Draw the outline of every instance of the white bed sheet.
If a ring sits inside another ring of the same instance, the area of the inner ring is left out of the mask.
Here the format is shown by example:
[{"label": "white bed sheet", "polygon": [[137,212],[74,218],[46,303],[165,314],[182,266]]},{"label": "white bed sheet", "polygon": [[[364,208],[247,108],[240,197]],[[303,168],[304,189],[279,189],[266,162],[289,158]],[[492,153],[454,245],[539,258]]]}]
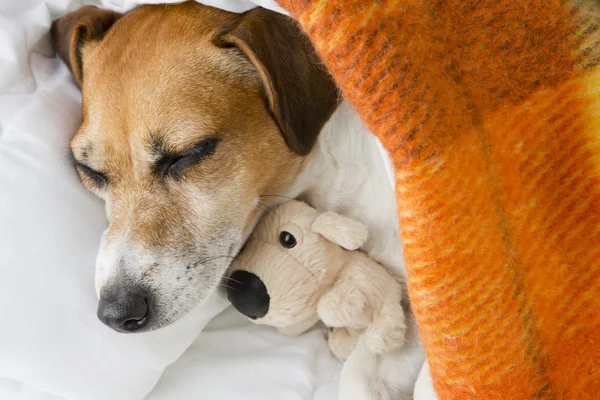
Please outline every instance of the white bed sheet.
[{"label": "white bed sheet", "polygon": [[[336,400],[342,364],[329,353],[325,337],[326,329],[315,329],[299,337],[290,337],[282,335],[269,327],[252,324],[232,308],[230,308],[210,322],[198,338],[180,359],[166,370],[161,380],[146,400],[182,399],[225,400]],[[180,397],[183,388],[187,397]]]}]

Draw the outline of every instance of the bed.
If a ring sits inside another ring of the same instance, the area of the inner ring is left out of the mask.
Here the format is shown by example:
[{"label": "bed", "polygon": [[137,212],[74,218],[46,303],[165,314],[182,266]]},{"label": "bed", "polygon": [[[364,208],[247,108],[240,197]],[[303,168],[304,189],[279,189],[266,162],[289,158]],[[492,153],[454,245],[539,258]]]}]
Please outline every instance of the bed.
[{"label": "bed", "polygon": [[[461,1],[361,0],[278,0],[300,22],[349,103],[390,153],[411,299],[428,362],[416,387],[415,399],[435,398],[432,387],[441,399],[597,399],[600,388],[598,333],[600,329],[600,196],[598,123],[600,75],[600,9],[596,0]],[[93,264],[99,236],[106,224],[101,203],[83,190],[66,158],[68,141],[79,124],[79,94],[63,65],[53,58],[46,35],[51,19],[80,4],[72,0],[5,0],[0,3],[0,263],[0,396],[4,399],[122,400],[205,398],[335,399],[340,366],[327,352],[323,332],[317,329],[298,339],[284,338],[267,329],[251,326],[238,317],[217,294],[171,327],[147,335],[125,336],[102,330],[94,315]],[[205,3],[241,12],[259,3],[239,0],[212,0]],[[133,1],[105,0],[103,5],[123,11],[134,5]],[[271,0],[260,4],[281,11]]]}]

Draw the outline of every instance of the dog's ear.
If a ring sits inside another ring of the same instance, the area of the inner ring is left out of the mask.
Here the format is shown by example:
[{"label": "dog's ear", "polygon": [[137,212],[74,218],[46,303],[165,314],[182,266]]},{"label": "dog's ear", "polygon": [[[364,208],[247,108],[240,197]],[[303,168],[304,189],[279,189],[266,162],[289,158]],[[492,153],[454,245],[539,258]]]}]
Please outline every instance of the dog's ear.
[{"label": "dog's ear", "polygon": [[340,97],[335,83],[321,62],[309,40],[294,20],[278,13],[260,8],[248,12],[241,17],[238,25],[221,31],[214,42],[219,47],[238,47],[256,68],[262,80],[270,110],[288,145],[298,155],[307,155],[315,143],[319,133],[338,105]]},{"label": "dog's ear", "polygon": [[51,37],[53,46],[60,56],[70,69],[79,87],[82,87],[83,77],[83,69],[82,56],[84,47],[88,44],[95,41],[100,41],[111,27],[122,15],[114,11],[98,8],[89,4],[54,21],[51,28]]},{"label": "dog's ear", "polygon": [[325,212],[318,216],[311,226],[312,231],[348,250],[356,250],[366,242],[368,235],[368,230],[366,226],[360,222],[340,215],[333,212]]}]

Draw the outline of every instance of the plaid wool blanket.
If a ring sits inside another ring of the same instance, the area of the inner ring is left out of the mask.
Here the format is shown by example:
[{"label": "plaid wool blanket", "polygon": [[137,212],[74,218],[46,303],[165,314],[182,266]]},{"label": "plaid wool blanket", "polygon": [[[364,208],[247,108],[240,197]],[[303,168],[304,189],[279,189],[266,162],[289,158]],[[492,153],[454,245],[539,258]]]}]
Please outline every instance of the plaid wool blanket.
[{"label": "plaid wool blanket", "polygon": [[600,1],[520,0],[283,0],[279,2],[300,21],[345,95],[390,152],[396,169],[397,197],[408,271],[410,294],[430,364],[435,389],[441,399],[555,399],[600,400]]}]

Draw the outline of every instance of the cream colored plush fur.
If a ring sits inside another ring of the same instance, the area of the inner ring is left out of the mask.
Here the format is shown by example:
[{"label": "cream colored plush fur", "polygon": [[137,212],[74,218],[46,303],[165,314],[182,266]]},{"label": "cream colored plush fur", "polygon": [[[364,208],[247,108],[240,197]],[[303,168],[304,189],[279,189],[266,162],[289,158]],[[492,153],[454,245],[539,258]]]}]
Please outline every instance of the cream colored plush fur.
[{"label": "cream colored plush fur", "polygon": [[[367,228],[361,223],[332,212],[321,213],[304,203],[297,201],[290,201],[276,207],[262,219],[249,239],[245,248],[231,267],[230,275],[237,270],[247,271],[257,276],[265,285],[269,298],[268,312],[262,318],[253,319],[254,323],[270,325],[289,335],[300,335],[320,320],[330,328],[329,346],[335,356],[341,359],[347,358],[355,347],[360,335],[364,333],[365,344],[372,353],[379,354],[398,349],[404,345],[406,328],[402,305],[402,287],[398,279],[382,266],[357,249],[367,241]],[[286,232],[294,236],[295,246],[287,249],[281,242],[281,235]]]}]

